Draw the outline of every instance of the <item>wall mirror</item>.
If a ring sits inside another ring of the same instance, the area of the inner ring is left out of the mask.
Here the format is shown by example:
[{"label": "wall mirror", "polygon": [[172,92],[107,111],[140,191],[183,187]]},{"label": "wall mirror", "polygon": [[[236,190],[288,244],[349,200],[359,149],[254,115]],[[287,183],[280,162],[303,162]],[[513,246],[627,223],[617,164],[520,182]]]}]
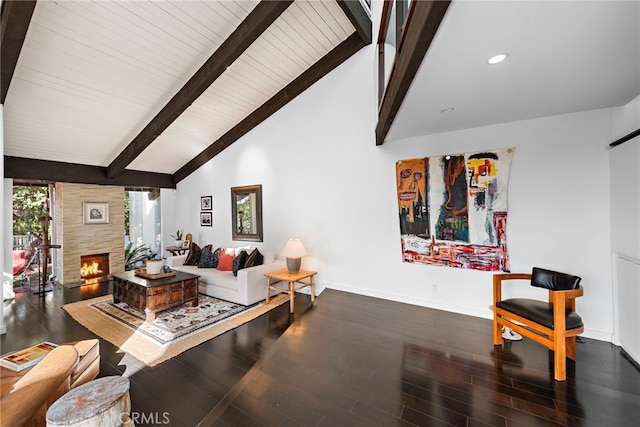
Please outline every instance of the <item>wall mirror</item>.
[{"label": "wall mirror", "polygon": [[232,240],[254,241],[263,242],[262,213],[262,190],[261,185],[251,185],[253,186],[231,187],[232,223]]}]

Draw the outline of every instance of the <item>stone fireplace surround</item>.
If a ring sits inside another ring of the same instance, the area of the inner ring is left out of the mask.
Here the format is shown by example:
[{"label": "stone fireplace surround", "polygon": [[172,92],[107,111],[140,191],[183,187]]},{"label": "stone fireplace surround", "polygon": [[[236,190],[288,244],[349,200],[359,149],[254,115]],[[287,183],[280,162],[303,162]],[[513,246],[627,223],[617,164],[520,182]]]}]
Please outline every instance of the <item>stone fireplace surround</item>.
[{"label": "stone fireplace surround", "polygon": [[[56,281],[65,284],[80,282],[80,256],[103,253],[109,253],[110,273],[124,272],[124,187],[65,183],[55,183],[55,197],[52,215],[54,219],[52,242],[61,245],[61,249],[54,249],[53,257],[55,264]],[[109,202],[109,224],[83,224],[83,202]]]}]

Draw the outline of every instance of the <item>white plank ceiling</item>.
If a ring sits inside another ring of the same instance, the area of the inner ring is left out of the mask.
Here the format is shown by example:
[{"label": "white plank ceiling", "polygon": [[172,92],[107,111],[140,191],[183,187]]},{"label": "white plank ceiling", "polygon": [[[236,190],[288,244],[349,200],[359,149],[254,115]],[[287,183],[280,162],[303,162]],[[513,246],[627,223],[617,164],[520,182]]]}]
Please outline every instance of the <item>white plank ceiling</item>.
[{"label": "white plank ceiling", "polygon": [[[258,0],[222,1],[44,1],[37,3],[4,106],[4,155],[107,167],[207,60],[258,4]],[[145,150],[126,169],[172,174],[288,84],[353,33],[355,29],[335,1],[296,0],[205,92]]]}]

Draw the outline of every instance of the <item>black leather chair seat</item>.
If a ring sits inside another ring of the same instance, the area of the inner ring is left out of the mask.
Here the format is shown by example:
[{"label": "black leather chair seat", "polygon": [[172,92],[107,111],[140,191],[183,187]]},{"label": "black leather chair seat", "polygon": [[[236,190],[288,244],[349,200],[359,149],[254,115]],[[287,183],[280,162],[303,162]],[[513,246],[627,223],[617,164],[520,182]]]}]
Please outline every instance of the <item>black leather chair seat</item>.
[{"label": "black leather chair seat", "polygon": [[[547,327],[554,330],[553,317],[553,309],[551,305],[545,302],[541,301],[523,298],[515,298],[497,302],[496,306],[500,308]],[[567,313],[566,320],[566,330],[574,329],[583,325],[581,317],[575,312]]]}]

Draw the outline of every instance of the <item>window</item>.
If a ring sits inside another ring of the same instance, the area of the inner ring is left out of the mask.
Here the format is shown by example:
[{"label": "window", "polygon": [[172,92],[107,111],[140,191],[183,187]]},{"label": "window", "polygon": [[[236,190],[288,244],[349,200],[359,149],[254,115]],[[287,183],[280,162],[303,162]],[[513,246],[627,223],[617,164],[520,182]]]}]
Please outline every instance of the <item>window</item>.
[{"label": "window", "polygon": [[396,59],[401,51],[405,28],[409,18],[412,0],[389,0],[384,3],[378,39],[378,75],[379,79],[378,92],[378,104],[381,104],[388,81],[393,71],[393,66]]},{"label": "window", "polygon": [[152,253],[162,254],[161,226],[160,189],[125,189],[125,248],[128,242],[132,242],[134,247],[143,245],[150,249]]}]

